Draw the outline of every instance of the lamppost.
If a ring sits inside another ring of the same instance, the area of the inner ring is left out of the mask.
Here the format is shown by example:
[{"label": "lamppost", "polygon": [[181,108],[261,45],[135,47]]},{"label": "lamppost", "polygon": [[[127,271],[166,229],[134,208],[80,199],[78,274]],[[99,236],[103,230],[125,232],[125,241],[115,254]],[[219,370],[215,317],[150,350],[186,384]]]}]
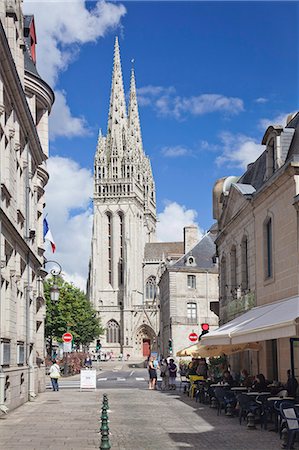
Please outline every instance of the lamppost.
[{"label": "lamppost", "polygon": [[[56,261],[52,260],[46,260],[45,259],[43,268],[39,270],[43,279],[44,278],[50,273],[52,275],[53,279],[53,283],[50,288],[50,299],[53,304],[56,304],[59,300],[59,292],[60,290],[57,283],[57,278],[61,273],[62,272],[62,268],[60,264]],[[50,263],[55,264],[55,266],[51,268],[49,272],[46,271],[45,266]],[[50,355],[52,359],[52,334],[51,332],[50,347]]]},{"label": "lamppost", "polygon": [[50,298],[53,303],[54,303],[58,302],[59,298],[59,288],[56,282],[57,278],[61,273],[62,272],[62,268],[60,264],[56,261],[52,260],[45,260],[44,265],[44,266],[49,263],[53,263],[57,265],[59,267],[54,267],[50,269],[50,273],[53,277],[54,284],[51,286],[50,291]]}]

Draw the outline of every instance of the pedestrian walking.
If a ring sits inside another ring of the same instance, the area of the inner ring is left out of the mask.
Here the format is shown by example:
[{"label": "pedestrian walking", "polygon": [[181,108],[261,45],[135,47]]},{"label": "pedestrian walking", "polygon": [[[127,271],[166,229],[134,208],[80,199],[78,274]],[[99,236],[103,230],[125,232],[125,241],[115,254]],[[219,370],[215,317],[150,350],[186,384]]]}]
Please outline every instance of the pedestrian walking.
[{"label": "pedestrian walking", "polygon": [[156,389],[157,379],[157,369],[155,365],[154,358],[152,357],[150,357],[148,365],[149,379],[149,390]]},{"label": "pedestrian walking", "polygon": [[50,368],[50,377],[52,385],[53,391],[59,391],[59,387],[58,380],[60,377],[60,368],[56,360],[55,359],[51,362],[53,363],[51,367]]},{"label": "pedestrian walking", "polygon": [[177,368],[176,364],[175,364],[173,359],[170,359],[168,367],[169,369],[169,389],[171,390],[175,390],[176,388],[176,384]]},{"label": "pedestrian walking", "polygon": [[169,388],[169,369],[167,361],[168,360],[164,358],[161,363],[161,364],[160,368],[162,381],[161,390],[168,390]]},{"label": "pedestrian walking", "polygon": [[91,369],[92,367],[92,360],[89,354],[88,354],[85,359],[84,362],[85,369],[86,368]]}]

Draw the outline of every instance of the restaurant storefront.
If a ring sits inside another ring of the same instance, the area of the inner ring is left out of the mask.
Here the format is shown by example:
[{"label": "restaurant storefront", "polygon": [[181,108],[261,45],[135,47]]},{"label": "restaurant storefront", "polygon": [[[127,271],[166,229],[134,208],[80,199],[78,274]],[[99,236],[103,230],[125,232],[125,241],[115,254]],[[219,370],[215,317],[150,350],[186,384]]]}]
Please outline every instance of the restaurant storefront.
[{"label": "restaurant storefront", "polygon": [[[202,347],[202,356],[205,356],[203,349],[218,346],[220,354],[223,345],[222,353],[227,349],[227,354],[246,353],[250,352],[250,367],[248,367],[252,374],[260,372],[264,373],[269,379],[285,381],[287,376],[287,370],[291,368],[295,375],[299,378],[299,296],[291,298],[254,308],[239,316],[203,337],[201,341],[198,345]],[[253,343],[260,347],[251,350],[247,344]],[[246,346],[237,351],[233,351],[233,346]],[[235,370],[239,370],[243,368],[241,367],[231,367]],[[247,358],[238,358],[241,362]],[[233,366],[234,360],[234,355],[231,359]]]}]

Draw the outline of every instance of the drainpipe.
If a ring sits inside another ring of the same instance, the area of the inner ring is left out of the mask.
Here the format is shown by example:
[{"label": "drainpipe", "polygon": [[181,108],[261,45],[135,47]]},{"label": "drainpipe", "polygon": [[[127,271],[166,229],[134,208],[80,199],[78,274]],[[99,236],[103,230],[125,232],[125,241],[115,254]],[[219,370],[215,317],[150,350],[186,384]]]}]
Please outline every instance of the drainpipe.
[{"label": "drainpipe", "polygon": [[[30,264],[30,253],[28,248],[27,257],[27,275],[26,298],[26,363],[28,367],[28,400],[31,401],[36,397],[34,386],[34,376],[33,353],[33,348],[30,353],[30,336],[31,338],[30,327],[31,323],[30,316]],[[25,231],[25,238],[29,247],[29,235],[30,229],[29,225],[30,215],[30,194],[29,171],[29,145],[27,141],[26,148],[26,162],[27,164],[25,174],[26,191],[25,198],[25,224],[26,222]]]},{"label": "drainpipe", "polygon": [[[2,347],[1,336],[2,338],[2,300],[1,296],[2,290],[1,288],[2,284],[2,244],[2,217],[1,206],[0,209],[0,411],[1,411],[6,414],[8,413],[8,408],[5,404],[5,374],[2,367],[3,354]],[[1,184],[1,163],[0,165],[0,186]]]},{"label": "drainpipe", "polygon": [[[3,370],[2,363],[3,355],[1,338],[2,334],[2,300],[1,296],[2,274],[2,245],[1,247],[2,241],[2,226],[1,211],[0,214],[0,411],[6,414],[7,414],[9,410],[7,406],[5,404],[5,374]],[[0,183],[1,181],[1,170],[0,172]]]}]

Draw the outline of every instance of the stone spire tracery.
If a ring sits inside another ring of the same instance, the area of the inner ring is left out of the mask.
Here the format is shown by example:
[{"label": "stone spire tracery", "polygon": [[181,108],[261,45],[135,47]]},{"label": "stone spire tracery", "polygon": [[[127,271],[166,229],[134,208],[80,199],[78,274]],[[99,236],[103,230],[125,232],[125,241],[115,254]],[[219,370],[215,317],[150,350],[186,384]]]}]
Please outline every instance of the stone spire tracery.
[{"label": "stone spire tracery", "polygon": [[113,151],[114,156],[122,156],[125,144],[124,140],[127,130],[127,120],[125,96],[123,83],[120,54],[118,39],[116,36],[114,51],[114,62],[113,69],[111,90],[109,112],[108,116],[107,137],[107,150],[109,157]]},{"label": "stone spire tracery", "polygon": [[133,67],[131,71],[130,94],[130,98],[128,112],[128,138],[130,147],[134,150],[134,156],[140,157],[143,153],[141,130],[138,109],[136,86],[134,70]]}]

